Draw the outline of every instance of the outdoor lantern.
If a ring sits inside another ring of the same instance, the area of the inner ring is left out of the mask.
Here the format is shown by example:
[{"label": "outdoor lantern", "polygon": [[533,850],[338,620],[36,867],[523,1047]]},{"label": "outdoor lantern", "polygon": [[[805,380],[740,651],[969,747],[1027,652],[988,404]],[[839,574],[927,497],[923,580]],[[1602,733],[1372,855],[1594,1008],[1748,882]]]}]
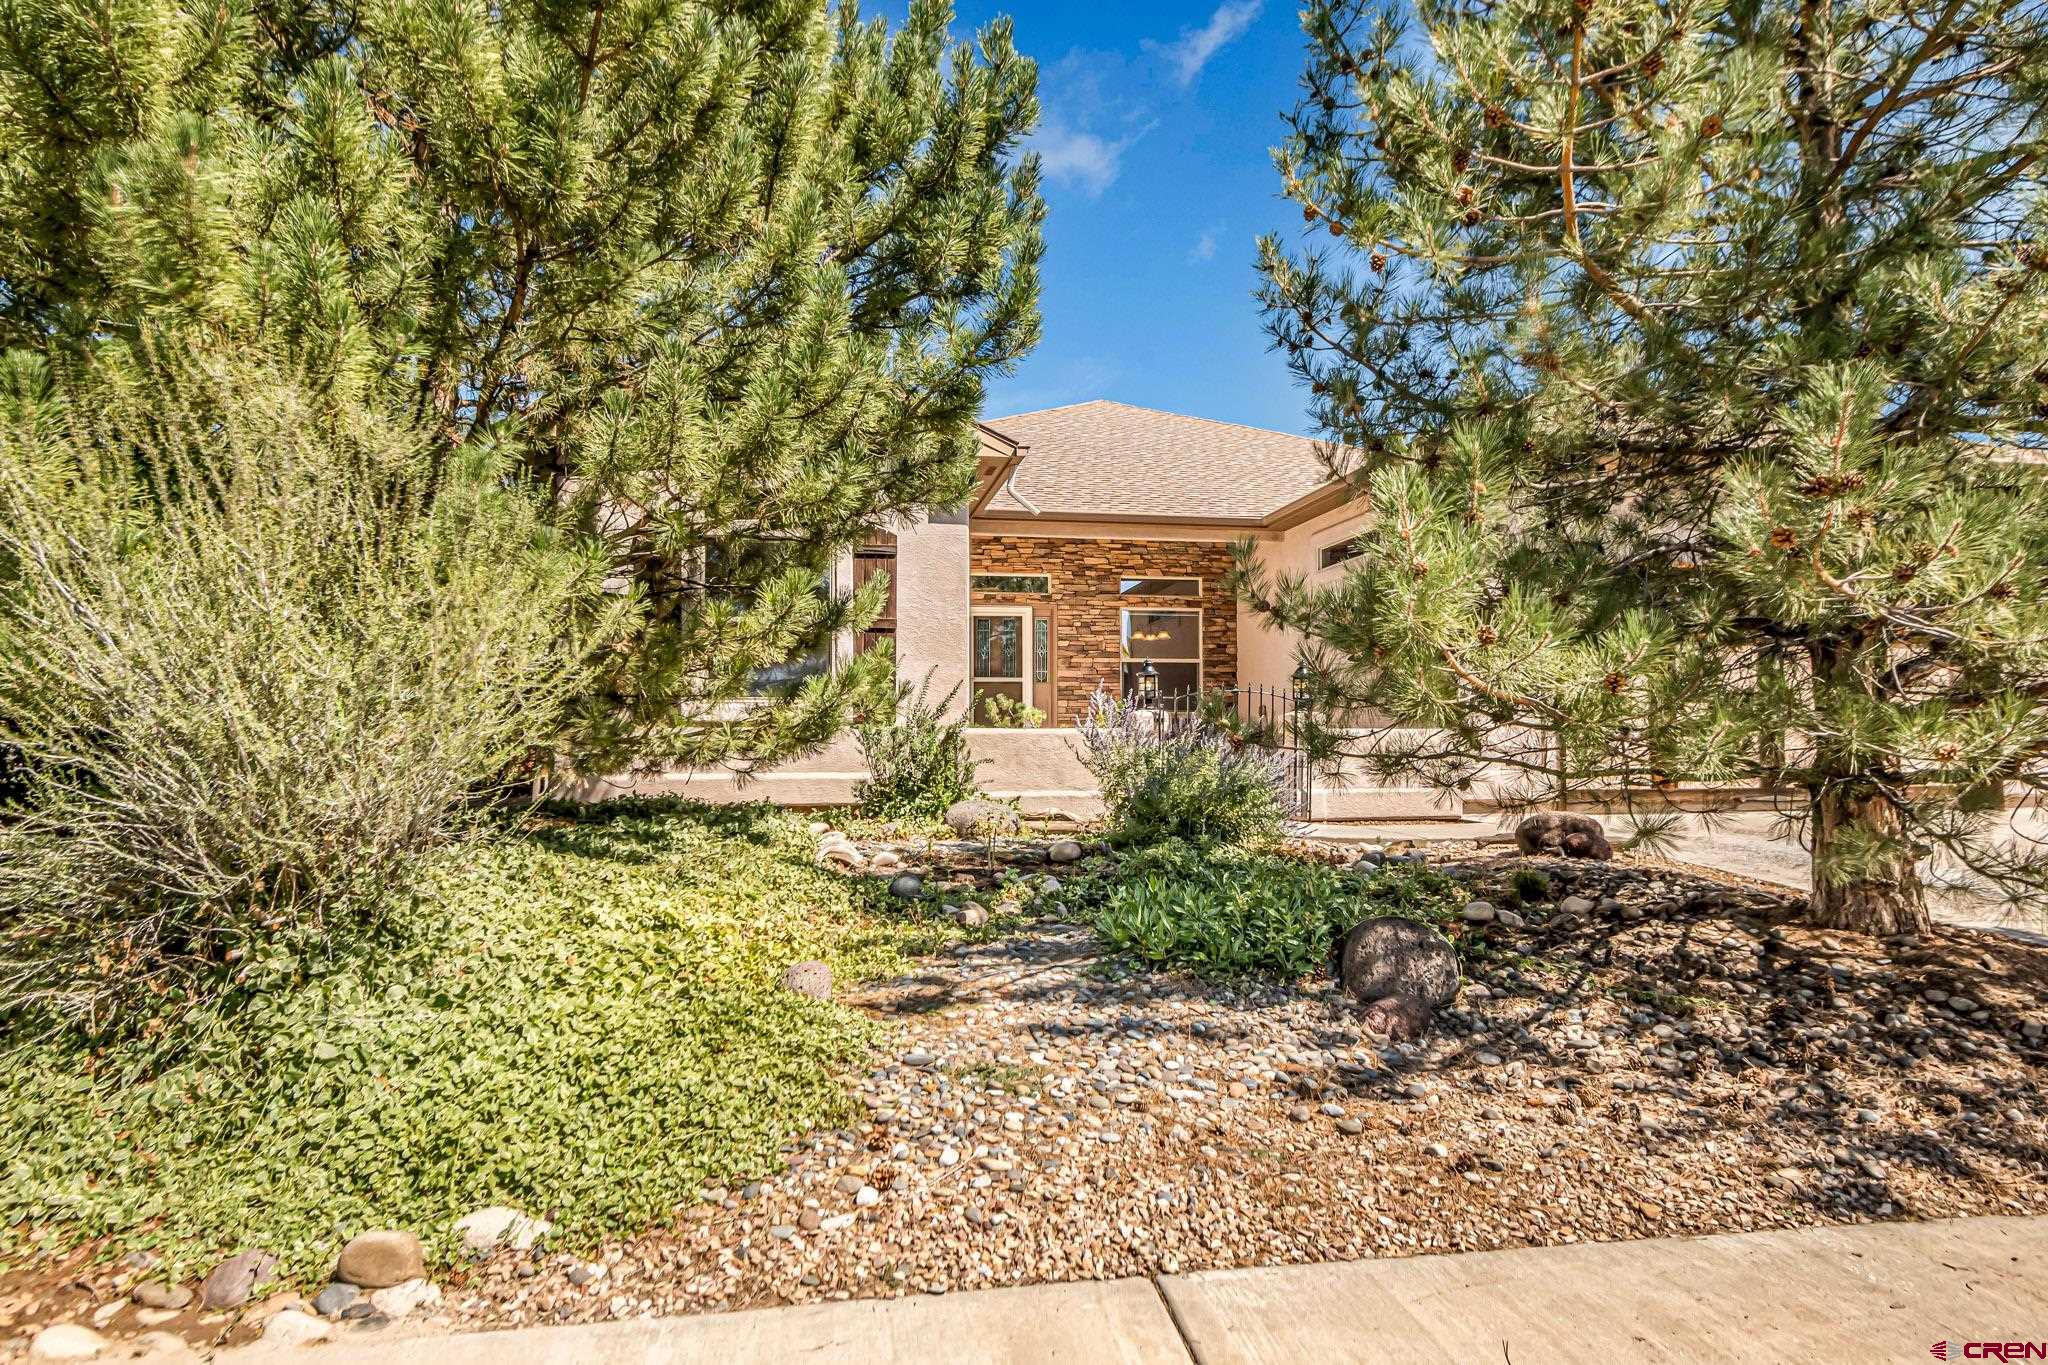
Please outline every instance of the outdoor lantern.
[{"label": "outdoor lantern", "polygon": [[1308,691],[1313,676],[1304,661],[1298,664],[1292,675],[1292,679],[1294,690],[1297,695],[1305,695]]},{"label": "outdoor lantern", "polygon": [[1150,707],[1157,702],[1159,694],[1159,676],[1151,660],[1147,658],[1137,676],[1137,693],[1140,705]]}]

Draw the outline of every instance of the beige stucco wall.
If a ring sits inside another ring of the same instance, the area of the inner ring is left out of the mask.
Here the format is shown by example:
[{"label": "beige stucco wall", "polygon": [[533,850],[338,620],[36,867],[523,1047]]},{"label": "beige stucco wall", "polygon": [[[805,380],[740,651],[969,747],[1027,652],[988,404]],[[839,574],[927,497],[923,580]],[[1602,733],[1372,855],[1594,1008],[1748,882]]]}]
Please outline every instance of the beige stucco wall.
[{"label": "beige stucco wall", "polygon": [[[849,734],[834,740],[819,752],[748,778],[720,770],[678,771],[633,779],[583,782],[569,793],[577,799],[602,800],[623,796],[678,796],[713,802],[764,800],[785,806],[814,807],[850,804],[866,770],[857,744]],[[1029,814],[1058,814],[1086,820],[1101,815],[1102,805],[1093,778],[1079,762],[1077,733],[1070,729],[968,729],[969,749],[982,763],[977,776],[990,796],[1014,801]],[[1420,788],[1375,786],[1361,773],[1318,774],[1312,793],[1311,818],[1323,820],[1458,818],[1459,802]]]},{"label": "beige stucco wall", "polygon": [[[677,796],[712,802],[763,800],[787,806],[826,806],[850,804],[867,770],[855,739],[843,734],[815,753],[748,777],[721,770],[680,770],[628,779],[592,780],[577,785],[570,794],[576,799],[602,800],[625,796]],[[1017,800],[1021,809],[1036,814],[1059,813],[1085,819],[1100,814],[1101,804],[1092,778],[1075,755],[1073,730],[971,728],[967,733],[970,752],[983,763],[977,775],[991,797]]]},{"label": "beige stucco wall", "polygon": [[969,700],[968,671],[968,637],[969,525],[965,512],[919,521],[898,530],[896,561],[896,652],[899,679],[917,688],[930,673],[930,696],[936,701],[957,686],[953,710],[964,710]]},{"label": "beige stucco wall", "polygon": [[[1354,502],[1259,540],[1259,561],[1274,578],[1298,574],[1314,583],[1333,582],[1341,576],[1341,569],[1318,569],[1318,557],[1324,546],[1350,538],[1366,517],[1363,506]],[[1295,650],[1299,640],[1298,633],[1275,628],[1250,603],[1240,603],[1238,642],[1240,683],[1247,686],[1287,687],[1296,664]]]}]

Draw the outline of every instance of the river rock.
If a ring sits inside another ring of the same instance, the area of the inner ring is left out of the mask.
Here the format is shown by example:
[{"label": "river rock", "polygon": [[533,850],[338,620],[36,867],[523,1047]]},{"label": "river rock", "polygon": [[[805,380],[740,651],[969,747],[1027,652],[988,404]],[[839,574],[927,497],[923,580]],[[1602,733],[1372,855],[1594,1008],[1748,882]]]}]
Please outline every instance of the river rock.
[{"label": "river rock", "polygon": [[402,1319],[418,1308],[438,1304],[442,1294],[437,1286],[422,1278],[415,1278],[390,1287],[379,1289],[369,1296],[375,1310],[394,1320]]},{"label": "river rock", "polygon": [[315,1298],[312,1305],[314,1311],[324,1317],[332,1318],[337,1316],[359,1299],[361,1292],[357,1286],[342,1282],[334,1282],[326,1286]]},{"label": "river rock", "polygon": [[832,997],[833,981],[830,965],[818,960],[807,960],[791,964],[780,976],[781,987],[794,994],[817,1000],[828,1000]]},{"label": "river rock", "polygon": [[502,1244],[520,1252],[530,1250],[536,1242],[552,1230],[551,1223],[506,1206],[487,1206],[473,1211],[454,1222],[452,1228],[469,1252],[480,1255],[487,1254]]},{"label": "river rock", "polygon": [[384,1288],[424,1276],[425,1272],[422,1247],[419,1238],[410,1232],[390,1230],[376,1230],[359,1234],[345,1245],[337,1261],[334,1279],[368,1289]]},{"label": "river rock", "polygon": [[257,1286],[267,1279],[277,1263],[274,1256],[258,1249],[241,1253],[219,1264],[203,1281],[200,1292],[201,1303],[206,1309],[218,1310],[238,1307],[246,1302]]},{"label": "river rock", "polygon": [[265,1324],[261,1340],[266,1344],[274,1346],[301,1346],[326,1339],[331,1336],[333,1329],[330,1323],[312,1314],[296,1309],[287,1309],[274,1314]]},{"label": "river rock", "polygon": [[1015,834],[1021,826],[1020,816],[1013,807],[975,797],[953,803],[944,814],[944,822],[960,839],[978,839],[990,834]]},{"label": "river rock", "polygon": [[193,1291],[187,1286],[151,1281],[137,1285],[129,1296],[135,1304],[144,1308],[175,1311],[184,1309],[192,1302]]},{"label": "river rock", "polygon": [[1072,863],[1080,860],[1083,855],[1083,848],[1077,841],[1066,839],[1054,841],[1047,846],[1046,853],[1049,861],[1056,864]]},{"label": "river rock", "polygon": [[916,873],[904,872],[892,879],[889,885],[890,892],[899,899],[914,900],[921,896],[923,891],[923,879]]},{"label": "river rock", "polygon": [[91,1360],[99,1357],[110,1345],[108,1339],[82,1324],[58,1322],[39,1331],[29,1345],[28,1358],[29,1362],[63,1362]]}]

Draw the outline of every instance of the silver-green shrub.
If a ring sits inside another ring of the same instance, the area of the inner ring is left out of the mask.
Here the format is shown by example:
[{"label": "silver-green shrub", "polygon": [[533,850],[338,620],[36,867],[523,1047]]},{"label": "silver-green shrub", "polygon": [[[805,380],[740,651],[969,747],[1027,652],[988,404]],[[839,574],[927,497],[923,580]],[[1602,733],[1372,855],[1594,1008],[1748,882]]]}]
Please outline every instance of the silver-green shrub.
[{"label": "silver-green shrub", "polygon": [[1274,838],[1284,831],[1288,807],[1284,765],[1256,744],[1240,743],[1204,715],[1166,726],[1156,714],[1098,690],[1079,728],[1079,758],[1098,783],[1113,841],[1141,846],[1174,839],[1199,844],[1246,844]]},{"label": "silver-green shrub", "polygon": [[107,1025],[132,1007],[158,1019],[224,987],[294,970],[295,947],[358,922],[422,851],[458,828],[480,785],[503,780],[550,741],[598,643],[628,607],[603,595],[600,560],[557,532],[482,443],[440,444],[263,367],[171,365],[151,391],[107,383],[75,395],[14,392],[0,428],[0,738],[19,747],[28,767],[26,795],[0,815],[0,1016]]},{"label": "silver-green shrub", "polygon": [[870,775],[857,785],[855,796],[862,814],[876,819],[937,821],[953,803],[975,795],[978,763],[970,754],[965,735],[969,717],[964,712],[948,717],[959,690],[957,685],[935,703],[929,696],[931,681],[929,673],[913,694],[907,684],[899,684],[894,714],[858,725],[855,733]]}]

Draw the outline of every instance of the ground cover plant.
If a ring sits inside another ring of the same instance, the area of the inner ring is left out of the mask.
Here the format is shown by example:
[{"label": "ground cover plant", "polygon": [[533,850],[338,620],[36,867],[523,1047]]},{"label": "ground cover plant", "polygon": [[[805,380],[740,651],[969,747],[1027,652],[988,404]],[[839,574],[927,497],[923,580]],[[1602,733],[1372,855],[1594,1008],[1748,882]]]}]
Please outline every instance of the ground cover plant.
[{"label": "ground cover plant", "polygon": [[513,836],[443,851],[412,898],[392,904],[374,934],[335,939],[330,954],[251,966],[271,976],[232,1006],[190,1014],[172,1051],[143,1039],[92,1048],[75,1037],[9,1040],[0,1053],[1,1259],[107,1236],[115,1246],[157,1248],[172,1275],[204,1270],[224,1252],[263,1246],[301,1278],[325,1270],[340,1240],[369,1226],[402,1226],[433,1238],[465,1211],[490,1203],[512,1204],[554,1221],[560,1246],[657,1222],[708,1181],[739,1181],[771,1168],[783,1141],[844,1115],[841,1071],[859,1058],[872,1028],[852,1011],[780,990],[775,978],[790,961],[823,958],[842,981],[889,969],[956,933],[937,911],[889,906],[880,887],[815,868],[801,820],[764,809],[653,803],[562,811]]},{"label": "ground cover plant", "polygon": [[1214,978],[1257,974],[1292,979],[1327,965],[1335,945],[1360,921],[1378,915],[1397,915],[1448,928],[1461,902],[1455,881],[1419,868],[1384,868],[1368,875],[1278,853],[1229,849],[1199,849],[1177,841],[1151,847],[1125,860],[1103,883],[1096,897],[1095,929],[1105,944],[1145,962]]}]

